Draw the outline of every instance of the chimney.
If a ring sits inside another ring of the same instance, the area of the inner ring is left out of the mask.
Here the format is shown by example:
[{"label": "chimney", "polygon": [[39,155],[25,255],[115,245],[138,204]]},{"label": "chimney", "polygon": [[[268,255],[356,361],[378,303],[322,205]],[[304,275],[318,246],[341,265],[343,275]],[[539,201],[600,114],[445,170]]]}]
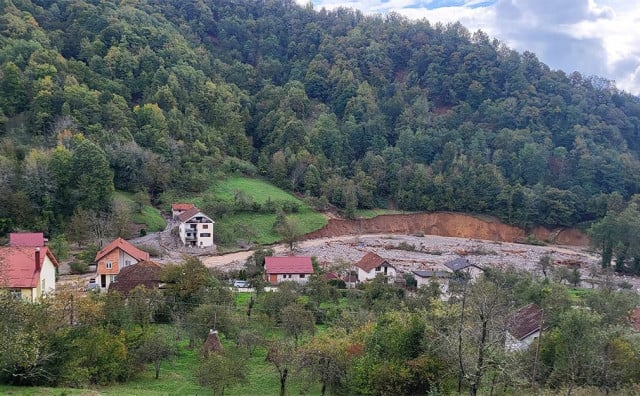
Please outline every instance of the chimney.
[{"label": "chimney", "polygon": [[35,266],[36,272],[39,272],[41,268],[40,259],[40,249],[38,246],[35,250]]}]

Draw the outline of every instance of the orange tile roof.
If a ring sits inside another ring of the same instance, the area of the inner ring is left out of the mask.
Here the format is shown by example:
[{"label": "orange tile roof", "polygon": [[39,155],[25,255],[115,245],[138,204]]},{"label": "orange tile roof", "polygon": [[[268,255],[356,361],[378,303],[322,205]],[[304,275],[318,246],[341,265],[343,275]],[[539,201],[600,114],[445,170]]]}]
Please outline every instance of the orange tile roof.
[{"label": "orange tile roof", "polygon": [[[59,265],[52,252],[46,247],[9,246],[11,247],[0,247],[0,267],[3,267],[6,278],[6,287],[13,288],[33,288],[38,286],[39,277],[40,271],[36,269],[36,251],[40,249],[40,269],[43,266],[45,257],[49,257],[55,267]],[[0,281],[5,281],[5,279],[0,279]]]},{"label": "orange tile roof", "polygon": [[121,238],[116,239],[103,248],[97,253],[94,261],[97,262],[116,248],[122,250],[137,260],[142,261],[150,259],[149,253],[143,251],[132,245],[132,244]]},{"label": "orange tile roof", "polygon": [[389,265],[388,261],[379,256],[373,252],[369,252],[357,263],[355,265],[360,268],[364,270],[365,272],[369,272],[373,269],[384,264],[385,263]]},{"label": "orange tile roof", "polygon": [[195,207],[196,206],[190,203],[173,203],[172,206],[172,211],[180,210],[182,211],[186,211],[191,209]]},{"label": "orange tile roof", "polygon": [[314,272],[312,262],[310,257],[292,256],[286,257],[265,257],[265,270],[267,274],[310,274]]}]

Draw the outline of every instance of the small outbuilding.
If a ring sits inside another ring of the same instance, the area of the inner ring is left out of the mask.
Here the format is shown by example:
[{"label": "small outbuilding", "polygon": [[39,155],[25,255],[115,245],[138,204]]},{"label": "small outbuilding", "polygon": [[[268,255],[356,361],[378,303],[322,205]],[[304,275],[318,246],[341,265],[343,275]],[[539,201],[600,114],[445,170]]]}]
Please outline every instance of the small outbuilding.
[{"label": "small outbuilding", "polygon": [[509,319],[507,325],[507,331],[505,341],[505,349],[512,351],[526,350],[540,335],[543,327],[543,309],[532,303],[517,310]]}]

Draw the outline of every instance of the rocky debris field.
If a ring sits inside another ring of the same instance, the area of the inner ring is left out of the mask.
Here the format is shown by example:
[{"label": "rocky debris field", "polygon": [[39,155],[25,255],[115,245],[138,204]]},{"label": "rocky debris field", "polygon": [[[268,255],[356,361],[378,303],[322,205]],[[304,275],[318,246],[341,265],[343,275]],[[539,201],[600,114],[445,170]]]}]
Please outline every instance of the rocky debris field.
[{"label": "rocky debris field", "polygon": [[[373,252],[386,259],[402,272],[424,269],[443,269],[446,262],[462,256],[480,267],[491,266],[512,266],[530,271],[539,271],[538,262],[543,255],[550,254],[556,266],[565,263],[575,263],[587,277],[592,266],[598,265],[598,257],[582,247],[558,246],[540,246],[462,238],[427,235],[423,236],[412,236],[388,234],[373,235],[347,236],[308,240],[298,243],[292,253],[296,255],[316,257],[320,263],[328,267],[341,262],[355,263],[369,252]],[[222,256],[202,257],[207,266],[227,270],[240,269],[252,252],[241,252]],[[274,248],[276,255],[291,254],[286,246],[279,245]]]}]

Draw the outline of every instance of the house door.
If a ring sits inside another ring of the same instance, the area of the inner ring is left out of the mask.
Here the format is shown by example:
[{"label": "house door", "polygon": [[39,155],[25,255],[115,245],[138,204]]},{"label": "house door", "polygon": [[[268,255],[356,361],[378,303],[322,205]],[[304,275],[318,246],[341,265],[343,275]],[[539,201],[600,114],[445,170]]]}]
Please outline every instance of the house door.
[{"label": "house door", "polygon": [[100,282],[101,288],[106,288],[106,275],[104,274],[103,273],[100,277]]}]

